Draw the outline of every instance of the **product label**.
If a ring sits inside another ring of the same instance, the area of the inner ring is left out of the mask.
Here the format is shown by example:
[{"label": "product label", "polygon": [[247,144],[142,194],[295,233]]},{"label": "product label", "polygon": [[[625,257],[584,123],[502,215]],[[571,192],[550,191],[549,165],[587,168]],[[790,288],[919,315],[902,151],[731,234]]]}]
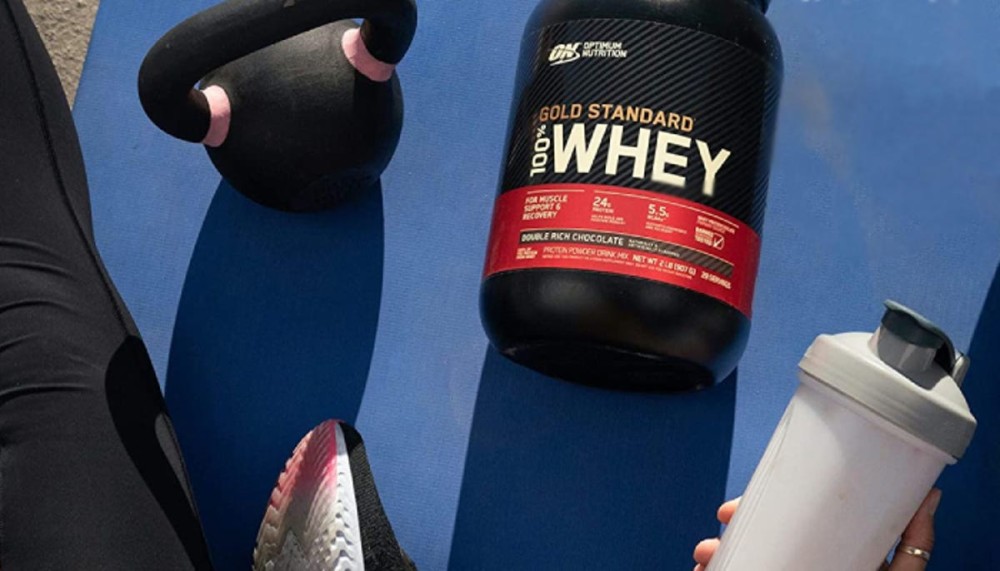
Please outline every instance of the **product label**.
[{"label": "product label", "polygon": [[709,35],[679,27],[633,20],[577,20],[544,28],[527,48],[520,72],[506,165],[494,216],[485,275],[543,268],[559,268],[607,272],[672,284],[711,296],[750,315],[758,261],[779,82],[778,74],[762,60],[738,46]]}]

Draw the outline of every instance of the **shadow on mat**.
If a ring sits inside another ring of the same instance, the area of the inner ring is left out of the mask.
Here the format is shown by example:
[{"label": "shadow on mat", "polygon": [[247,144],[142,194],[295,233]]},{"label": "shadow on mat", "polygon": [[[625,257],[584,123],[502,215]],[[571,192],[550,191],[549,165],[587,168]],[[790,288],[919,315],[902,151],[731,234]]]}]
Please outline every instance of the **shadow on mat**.
[{"label": "shadow on mat", "polygon": [[946,468],[939,483],[944,492],[941,506],[936,515],[937,538],[934,554],[935,559],[945,563],[943,568],[976,571],[1000,570],[1000,553],[990,547],[995,539],[996,506],[1000,505],[1000,384],[997,377],[1000,370],[1000,268],[998,268],[974,333],[969,350],[971,365],[963,387],[968,402],[979,423],[975,436],[964,458],[955,466]]},{"label": "shadow on mat", "polygon": [[168,367],[167,402],[182,447],[216,568],[223,571],[248,569],[260,521],[276,478],[299,439],[319,422],[332,417],[354,423],[366,383],[375,337],[381,294],[384,245],[381,188],[372,188],[356,201],[325,213],[293,214],[267,209],[246,199],[223,181],[211,204],[196,245],[180,301]]},{"label": "shadow on mat", "polygon": [[695,543],[718,532],[714,514],[725,493],[734,418],[736,373],[715,388],[696,393],[672,395],[606,391],[552,380],[512,363],[491,348],[487,353],[474,417],[450,561],[452,570],[571,569],[680,569],[694,566],[691,556]]}]

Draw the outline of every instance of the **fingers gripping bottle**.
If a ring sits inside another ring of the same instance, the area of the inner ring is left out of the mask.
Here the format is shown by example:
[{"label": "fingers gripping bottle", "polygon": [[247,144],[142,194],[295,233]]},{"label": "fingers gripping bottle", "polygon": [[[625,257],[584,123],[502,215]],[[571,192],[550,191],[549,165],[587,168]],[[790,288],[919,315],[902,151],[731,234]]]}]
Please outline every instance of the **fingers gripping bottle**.
[{"label": "fingers gripping bottle", "polygon": [[481,314],[489,338],[503,354],[534,369],[568,380],[611,387],[673,390],[709,386],[731,374],[747,342],[782,70],[779,42],[764,15],[767,0],[543,0],[530,18],[523,41],[510,125],[506,159],[495,208],[481,292]]},{"label": "fingers gripping bottle", "polygon": [[800,384],[776,430],[718,550],[707,570],[712,571],[833,571],[877,569],[946,465],[952,464],[963,456],[977,426],[960,389],[969,363],[939,328],[905,307],[891,302],[877,332],[818,336],[800,363]]}]

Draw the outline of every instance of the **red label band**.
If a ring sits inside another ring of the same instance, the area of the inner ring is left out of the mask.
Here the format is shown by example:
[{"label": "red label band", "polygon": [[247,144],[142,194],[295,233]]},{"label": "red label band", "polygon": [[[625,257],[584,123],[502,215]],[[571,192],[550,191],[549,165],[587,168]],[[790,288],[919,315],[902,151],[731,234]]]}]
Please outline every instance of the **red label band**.
[{"label": "red label band", "polygon": [[701,204],[654,192],[609,186],[566,184],[553,184],[520,188],[501,194],[496,203],[485,272],[486,277],[502,272],[543,268],[590,270],[647,279],[682,287],[713,297],[734,307],[749,317],[759,259],[760,237],[748,226],[739,220]]}]

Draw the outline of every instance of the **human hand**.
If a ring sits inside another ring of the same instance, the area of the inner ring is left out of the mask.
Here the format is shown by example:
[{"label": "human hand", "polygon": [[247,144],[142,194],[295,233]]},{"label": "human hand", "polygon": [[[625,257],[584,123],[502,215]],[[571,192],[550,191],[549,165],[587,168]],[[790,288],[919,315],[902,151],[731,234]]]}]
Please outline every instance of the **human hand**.
[{"label": "human hand", "polygon": [[[903,533],[901,541],[891,564],[885,562],[879,571],[925,571],[929,558],[934,542],[934,529],[933,518],[941,499],[941,491],[935,488],[927,496]],[[697,563],[693,571],[704,571],[720,544],[720,539],[708,539],[699,543],[694,550],[694,558]],[[722,505],[718,511],[717,517],[722,524],[729,524],[741,500],[735,499]]]}]

